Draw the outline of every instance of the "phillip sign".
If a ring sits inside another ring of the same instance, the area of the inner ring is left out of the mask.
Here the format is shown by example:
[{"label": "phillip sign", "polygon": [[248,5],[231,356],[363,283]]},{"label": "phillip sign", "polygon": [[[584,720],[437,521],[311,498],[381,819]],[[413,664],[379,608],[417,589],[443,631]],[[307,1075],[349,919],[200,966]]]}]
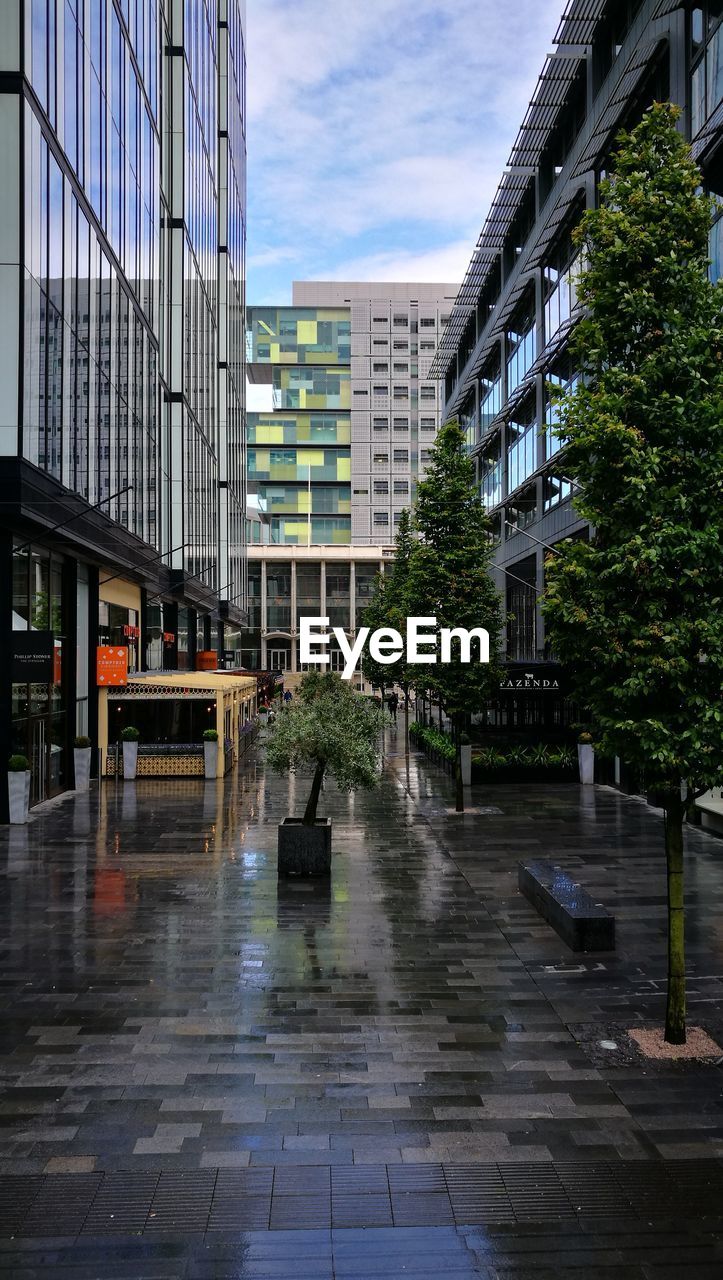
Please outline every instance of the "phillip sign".
[{"label": "phillip sign", "polygon": [[350,681],[366,643],[373,660],[382,664],[393,664],[403,656],[407,664],[427,665],[452,662],[452,646],[455,641],[458,646],[458,660],[464,663],[472,662],[472,645],[475,641],[478,649],[476,661],[489,664],[489,635],[485,629],[443,628],[436,634],[436,617],[415,617],[407,619],[405,638],[394,628],[382,628],[371,633],[368,627],[360,628],[354,642],[350,643],[343,629],[336,627],[329,633],[329,618],[318,617],[300,619],[300,660],[302,664],[325,665],[330,662],[329,654],[323,651],[333,635],[345,659],[342,678]]}]

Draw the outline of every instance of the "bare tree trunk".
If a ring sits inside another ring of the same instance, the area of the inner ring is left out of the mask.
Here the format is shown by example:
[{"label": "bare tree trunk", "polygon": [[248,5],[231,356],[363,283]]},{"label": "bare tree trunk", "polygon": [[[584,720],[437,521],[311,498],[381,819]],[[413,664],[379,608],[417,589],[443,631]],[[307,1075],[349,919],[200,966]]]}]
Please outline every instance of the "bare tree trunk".
[{"label": "bare tree trunk", "polygon": [[665,1032],[665,1041],[675,1045],[684,1044],[686,1040],[686,1009],[684,863],[683,821],[685,806],[678,796],[668,797],[665,813],[665,837],[667,868],[668,908],[668,985]]},{"label": "bare tree trunk", "polygon": [[306,807],[303,819],[303,825],[314,826],[316,819],[318,802],[325,771],[325,761],[318,761],[316,767],[311,790]]},{"label": "bare tree trunk", "polygon": [[455,773],[456,795],[456,812],[464,812],[464,791],[462,775],[461,756],[461,717],[457,713],[453,720],[453,727],[455,751]]}]

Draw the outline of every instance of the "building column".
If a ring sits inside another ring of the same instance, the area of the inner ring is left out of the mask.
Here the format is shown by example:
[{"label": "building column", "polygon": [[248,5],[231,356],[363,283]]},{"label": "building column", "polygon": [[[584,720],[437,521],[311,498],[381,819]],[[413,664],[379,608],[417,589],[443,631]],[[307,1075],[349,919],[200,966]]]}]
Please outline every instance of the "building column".
[{"label": "building column", "polygon": [[298,673],[297,648],[298,625],[297,608],[297,563],[293,555],[290,564],[291,571],[290,584],[291,593],[290,616],[290,671],[293,675]]},{"label": "building column", "polygon": [[[7,823],[9,819],[9,805],[8,788],[5,774],[7,761],[11,753],[12,683],[11,659],[0,664],[0,760],[4,762],[0,774],[0,823]],[[7,639],[6,653],[11,652],[12,630],[13,539],[9,532],[1,532],[0,537],[0,564],[5,566],[4,572],[0,573],[0,636]]]},{"label": "building column", "polygon": [[355,562],[353,558],[350,558],[350,595],[349,624],[352,634],[356,636],[356,583]]},{"label": "building column", "polygon": [[262,557],[261,562],[261,573],[260,588],[261,598],[260,602],[261,608],[261,618],[260,622],[261,638],[261,662],[262,670],[266,671],[269,670],[268,656],[268,646],[266,636],[268,628],[267,585],[267,562]]}]

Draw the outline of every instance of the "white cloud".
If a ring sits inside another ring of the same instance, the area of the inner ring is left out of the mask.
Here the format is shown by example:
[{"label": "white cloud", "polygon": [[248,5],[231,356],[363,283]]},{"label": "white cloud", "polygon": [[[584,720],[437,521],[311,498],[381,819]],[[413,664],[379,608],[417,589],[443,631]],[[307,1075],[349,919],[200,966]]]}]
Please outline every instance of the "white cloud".
[{"label": "white cloud", "polygon": [[411,281],[430,283],[461,283],[470,258],[470,238],[466,237],[434,248],[416,251],[388,252],[384,251],[342,261],[336,266],[328,278],[338,280],[366,280],[390,282]]},{"label": "white cloud", "polygon": [[250,0],[248,7],[249,254],[252,302],[272,279],[277,287],[286,263],[295,278],[338,278],[342,262],[388,260],[399,264],[455,260],[455,246],[468,236],[466,266],[559,18],[560,0],[517,0],[513,5],[494,0],[336,0]]}]

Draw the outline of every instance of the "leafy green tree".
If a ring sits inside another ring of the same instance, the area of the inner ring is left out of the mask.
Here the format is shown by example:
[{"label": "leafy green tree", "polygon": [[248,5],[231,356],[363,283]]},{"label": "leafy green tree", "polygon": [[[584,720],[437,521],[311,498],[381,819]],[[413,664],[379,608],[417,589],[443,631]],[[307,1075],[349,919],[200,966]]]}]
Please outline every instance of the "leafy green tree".
[{"label": "leafy green tree", "polygon": [[[386,620],[385,625],[396,630],[404,637],[409,613],[409,574],[415,539],[413,531],[410,510],[406,507],[401,513],[396,535],[394,561],[386,582],[384,605]],[[413,685],[415,668],[401,659],[393,665],[394,679],[404,693],[405,743],[408,750],[408,701],[410,689]]]},{"label": "leafy green tree", "polygon": [[269,733],[266,749],[268,763],[278,772],[292,772],[309,764],[314,770],[312,785],[302,824],[313,826],[316,820],[319,796],[325,775],[332,775],[342,792],[374,787],[379,777],[378,738],[384,723],[384,713],[369,700],[356,693],[350,684],[334,673],[309,672],[303,677],[295,700],[281,709]]},{"label": "leafy green tree", "polygon": [[416,669],[435,692],[453,724],[456,752],[456,809],[464,809],[460,750],[464,725],[469,715],[482,710],[499,686],[498,656],[502,618],[500,597],[489,572],[492,550],[490,526],[475,485],[474,465],[465,452],[465,436],[457,420],[442,426],[437,438],[424,479],[420,482],[413,512],[413,528],[418,535],[410,555],[406,591],[407,607],[411,615],[437,617],[437,634],[443,628],[484,628],[489,634],[489,664],[478,661],[473,650],[472,662],[462,663],[458,643],[454,646],[450,664],[426,664]]},{"label": "leafy green tree", "polygon": [[[387,579],[383,573],[376,576],[373,595],[364,609],[362,618],[357,618],[357,629],[361,625],[369,628],[371,633],[388,625],[386,599]],[[379,689],[384,703],[386,688],[394,678],[390,673],[390,666],[379,662],[370,654],[368,646],[365,646],[361,657],[361,667],[364,678],[375,689]]]},{"label": "leafy green tree", "polygon": [[581,700],[591,713],[596,741],[602,751],[644,769],[648,787],[660,793],[664,808],[668,890],[668,991],[665,1038],[674,1045],[685,1042],[684,858],[682,780],[695,792],[723,781],[723,289],[709,282],[707,257],[712,204],[700,192],[701,176],[677,127],[678,111],[669,105],[654,104],[631,134],[621,134],[613,175],[601,187],[601,208],[585,214],[576,237],[584,255],[578,294],[587,311],[575,334],[574,349],[583,379],[561,405],[560,433],[569,441],[564,465],[579,487],[575,506],[595,529],[590,541],[566,541],[548,561],[545,612],[550,637],[574,676]]}]

